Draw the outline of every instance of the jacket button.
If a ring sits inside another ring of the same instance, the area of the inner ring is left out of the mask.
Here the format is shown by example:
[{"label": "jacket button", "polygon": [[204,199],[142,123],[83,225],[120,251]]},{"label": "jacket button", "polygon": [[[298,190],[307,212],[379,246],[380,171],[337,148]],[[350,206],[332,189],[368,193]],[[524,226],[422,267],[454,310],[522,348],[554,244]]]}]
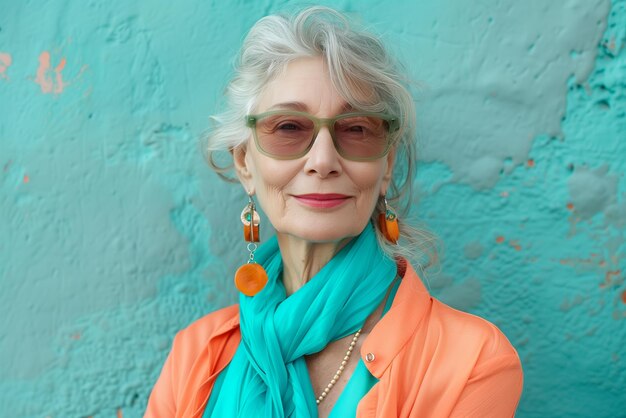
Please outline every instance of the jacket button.
[{"label": "jacket button", "polygon": [[372,352],[366,354],[365,359],[367,362],[371,362],[375,360],[375,356]]}]

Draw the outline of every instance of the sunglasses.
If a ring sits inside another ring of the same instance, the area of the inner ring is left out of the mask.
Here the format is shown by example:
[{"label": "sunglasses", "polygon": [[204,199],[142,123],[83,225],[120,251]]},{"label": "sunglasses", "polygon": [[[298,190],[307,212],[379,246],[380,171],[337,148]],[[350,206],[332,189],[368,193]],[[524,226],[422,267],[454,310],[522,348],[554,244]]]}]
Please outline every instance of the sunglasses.
[{"label": "sunglasses", "polygon": [[357,161],[369,161],[379,159],[388,153],[394,138],[394,134],[399,130],[399,120],[395,117],[381,113],[358,112],[342,114],[332,118],[317,118],[305,112],[277,110],[254,115],[246,115],[246,125],[253,130],[253,136],[257,147],[260,152],[275,159],[296,159],[305,155],[311,148],[322,126],[327,126],[336,149],[341,156],[347,159]]}]

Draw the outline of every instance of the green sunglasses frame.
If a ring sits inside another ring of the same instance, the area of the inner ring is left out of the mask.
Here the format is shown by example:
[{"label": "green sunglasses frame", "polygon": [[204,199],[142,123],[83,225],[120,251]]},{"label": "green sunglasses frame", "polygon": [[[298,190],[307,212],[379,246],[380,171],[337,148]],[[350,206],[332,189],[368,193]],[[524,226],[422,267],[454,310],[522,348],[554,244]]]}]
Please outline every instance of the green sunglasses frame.
[{"label": "green sunglasses frame", "polygon": [[[305,112],[280,110],[275,110],[262,113],[255,115],[247,115],[245,118],[246,122],[246,126],[252,129],[255,142],[258,151],[265,155],[278,160],[290,160],[299,158],[307,154],[310,150],[317,137],[322,126],[326,126],[330,133],[335,148],[341,157],[354,161],[371,161],[379,159],[385,156],[391,149],[393,133],[399,130],[400,126],[398,118],[388,114],[383,113],[365,112],[356,112],[341,114],[331,118],[317,118]],[[266,151],[261,148],[257,135],[256,126],[257,122],[267,117],[279,114],[289,116],[300,116],[305,117],[314,123],[314,130],[313,135],[307,148],[297,155],[289,156],[277,156]],[[357,117],[362,116],[368,117],[373,116],[378,117],[386,121],[389,125],[389,131],[385,150],[379,155],[372,157],[353,157],[346,155],[337,142],[334,131],[334,125],[336,121],[350,117]]]}]

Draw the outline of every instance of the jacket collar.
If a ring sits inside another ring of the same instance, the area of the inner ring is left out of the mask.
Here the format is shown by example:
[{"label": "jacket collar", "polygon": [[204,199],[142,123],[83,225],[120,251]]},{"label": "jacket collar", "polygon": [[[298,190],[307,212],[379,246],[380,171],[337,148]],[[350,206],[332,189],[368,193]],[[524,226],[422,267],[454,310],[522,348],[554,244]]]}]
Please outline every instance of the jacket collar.
[{"label": "jacket collar", "polygon": [[413,268],[405,259],[398,259],[398,274],[403,278],[389,310],[374,327],[362,344],[360,352],[363,360],[370,373],[380,379],[387,368],[413,335],[431,304],[430,294]]}]

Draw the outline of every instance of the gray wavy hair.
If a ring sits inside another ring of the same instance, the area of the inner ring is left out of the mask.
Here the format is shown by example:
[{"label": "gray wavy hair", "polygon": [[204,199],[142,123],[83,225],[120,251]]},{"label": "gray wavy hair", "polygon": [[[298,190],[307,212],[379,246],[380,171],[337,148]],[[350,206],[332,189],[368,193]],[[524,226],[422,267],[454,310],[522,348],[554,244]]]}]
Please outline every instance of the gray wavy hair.
[{"label": "gray wavy hair", "polygon": [[[388,203],[396,209],[401,219],[407,214],[412,201],[411,190],[416,158],[416,115],[414,101],[406,86],[409,84],[399,63],[389,54],[379,38],[368,32],[357,27],[344,15],[327,7],[316,6],[307,8],[294,15],[273,15],[262,18],[252,27],[244,41],[235,65],[234,76],[226,87],[226,111],[211,117],[214,126],[208,135],[205,151],[209,164],[224,180],[236,182],[236,178],[227,175],[232,171],[233,163],[222,165],[217,162],[215,156],[217,152],[231,150],[246,143],[250,137],[250,129],[244,124],[245,116],[254,112],[258,100],[266,85],[280,74],[289,62],[302,57],[322,57],[327,64],[333,86],[346,102],[354,108],[365,111],[389,113],[399,118],[400,126],[395,144],[396,148],[396,161],[392,180],[386,198]],[[420,267],[431,265],[436,259],[435,237],[424,229],[419,229],[400,221],[400,245],[393,245],[386,240],[376,227],[379,244],[389,257],[406,256]],[[381,197],[371,218],[376,226],[378,213],[385,210],[384,201]]]}]

